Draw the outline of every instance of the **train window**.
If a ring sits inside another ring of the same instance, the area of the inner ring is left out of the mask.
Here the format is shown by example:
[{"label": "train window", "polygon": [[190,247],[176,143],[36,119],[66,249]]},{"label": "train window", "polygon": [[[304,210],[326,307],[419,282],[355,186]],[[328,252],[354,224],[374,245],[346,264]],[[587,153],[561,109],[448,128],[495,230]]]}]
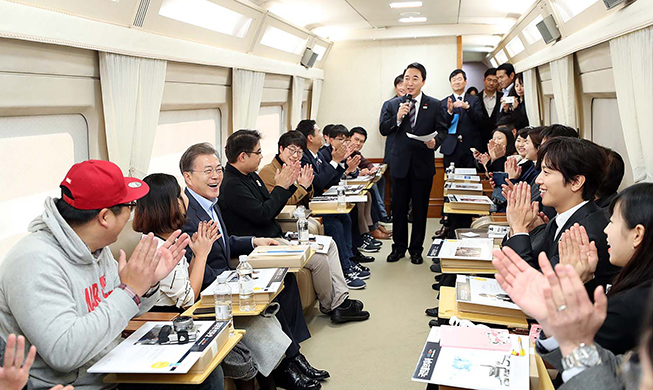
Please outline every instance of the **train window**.
[{"label": "train window", "polygon": [[272,26],[268,26],[260,42],[263,45],[294,54],[300,54],[305,49],[307,40],[299,37],[295,35]]},{"label": "train window", "polygon": [[263,157],[260,167],[271,162],[278,151],[278,139],[282,133],[283,123],[283,110],[282,106],[262,106],[259,111],[259,115],[257,121],[257,129],[262,133],[261,146]]},{"label": "train window", "polygon": [[78,115],[56,115],[13,117],[0,117],[0,163],[5,169],[0,170],[0,187],[4,189],[0,195],[0,232],[0,261],[16,242],[26,234],[28,225],[33,218],[42,213],[44,201],[47,196],[60,197],[59,184],[74,163],[89,159],[88,126],[84,116]]},{"label": "train window", "polygon": [[588,8],[599,0],[555,0],[555,2],[553,3],[561,17],[565,23],[583,11]]},{"label": "train window", "polygon": [[624,139],[620,115],[616,98],[592,98],[591,113],[592,141],[598,144],[612,149],[621,155],[625,163],[625,175],[620,190],[633,183],[633,179],[632,172]]},{"label": "train window", "polygon": [[513,57],[517,55],[525,50],[525,48],[519,36],[515,36],[506,46],[506,48],[510,56]]},{"label": "train window", "polygon": [[537,24],[543,20],[541,13],[530,23],[528,25],[522,32],[528,44],[532,45],[543,38],[537,27]]},{"label": "train window", "polygon": [[166,173],[175,176],[183,187],[184,183],[183,176],[179,170],[179,160],[186,149],[193,144],[204,142],[208,142],[215,146],[222,156],[221,139],[221,113],[219,109],[206,109],[202,110],[166,111],[160,112],[159,123],[157,129],[148,173]]},{"label": "train window", "polygon": [[207,0],[164,0],[159,11],[159,15],[185,23],[240,38],[244,38],[252,22],[251,18]]},{"label": "train window", "polygon": [[500,50],[496,53],[495,58],[495,60],[499,63],[497,64],[502,64],[508,62],[508,58],[506,55],[504,50]]}]

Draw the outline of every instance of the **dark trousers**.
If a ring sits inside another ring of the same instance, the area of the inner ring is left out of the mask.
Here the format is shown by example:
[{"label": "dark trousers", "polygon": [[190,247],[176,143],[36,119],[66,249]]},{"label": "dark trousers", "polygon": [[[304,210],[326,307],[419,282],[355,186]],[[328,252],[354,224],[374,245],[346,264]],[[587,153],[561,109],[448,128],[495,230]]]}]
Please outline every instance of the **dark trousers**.
[{"label": "dark trousers", "polygon": [[444,166],[449,167],[452,161],[456,168],[476,168],[475,160],[469,149],[462,146],[462,144],[458,144],[456,148],[452,154],[444,156]]},{"label": "dark trousers", "polygon": [[293,357],[299,354],[300,347],[299,343],[311,337],[304,315],[296,278],[294,274],[288,273],[284,280],[284,288],[274,300],[280,304],[280,308],[276,315],[281,325],[283,332],[291,339],[291,343],[286,352],[286,357]]},{"label": "dark trousers", "polygon": [[335,214],[333,215],[324,215],[323,220],[325,235],[330,236],[335,242],[338,249],[341,265],[344,271],[352,266],[351,257],[353,257],[352,244],[352,221],[349,214]]},{"label": "dark trousers", "polygon": [[[433,179],[432,176],[425,177],[416,177],[414,170],[409,170],[408,176],[401,178],[394,177],[392,181],[393,195],[392,203],[393,215],[393,250],[404,253],[407,249],[412,254],[421,254],[423,250],[430,194]],[[409,204],[412,200],[413,218],[410,245],[408,245],[408,223],[407,219]]]},{"label": "dark trousers", "polygon": [[166,384],[122,384],[118,385],[118,390],[224,390],[224,378],[222,369],[219,365],[204,381],[203,383],[198,385]]}]

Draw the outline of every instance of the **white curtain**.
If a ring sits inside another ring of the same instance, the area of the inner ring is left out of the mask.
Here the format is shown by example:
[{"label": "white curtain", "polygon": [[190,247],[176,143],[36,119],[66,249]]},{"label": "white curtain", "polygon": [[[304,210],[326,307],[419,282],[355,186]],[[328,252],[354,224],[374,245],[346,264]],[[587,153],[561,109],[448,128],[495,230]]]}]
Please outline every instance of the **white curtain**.
[{"label": "white curtain", "polygon": [[309,119],[317,120],[319,105],[323,80],[319,79],[314,79],[313,81],[311,99],[311,106],[310,115]]},{"label": "white curtain", "polygon": [[265,77],[265,73],[233,68],[232,87],[233,121],[233,127],[234,131],[241,129],[253,129],[256,127],[260,106],[262,100]]},{"label": "white curtain", "polygon": [[541,125],[540,114],[540,108],[538,88],[536,68],[525,70],[523,74],[524,86],[524,95],[526,106],[526,113],[529,120],[529,125],[535,127]]},{"label": "white curtain", "polygon": [[650,149],[653,145],[653,28],[646,28],[610,41],[611,58],[619,110],[625,142],[633,172],[634,182],[653,182],[653,154]]},{"label": "white curtain", "polygon": [[553,91],[558,119],[560,123],[574,128],[578,128],[575,91],[574,68],[573,55],[569,55],[560,59],[551,62],[551,71]]},{"label": "white curtain", "polygon": [[290,128],[294,129],[302,118],[302,113],[301,106],[303,98],[303,94],[305,82],[305,78],[294,76],[292,78],[291,103],[291,115]]},{"label": "white curtain", "polygon": [[119,165],[125,174],[141,178],[147,174],[157,127],[166,75],[166,61],[140,58],[109,53],[99,52],[100,66],[100,76],[109,160]]}]

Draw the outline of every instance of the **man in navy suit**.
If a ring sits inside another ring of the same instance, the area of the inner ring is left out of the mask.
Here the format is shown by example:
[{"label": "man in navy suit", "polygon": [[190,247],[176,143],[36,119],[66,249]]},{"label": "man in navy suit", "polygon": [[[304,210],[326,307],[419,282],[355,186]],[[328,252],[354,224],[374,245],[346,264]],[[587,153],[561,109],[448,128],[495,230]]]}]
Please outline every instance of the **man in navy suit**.
[{"label": "man in navy suit", "polygon": [[[451,123],[446,132],[439,134],[442,143],[440,151],[444,156],[444,165],[448,166],[453,162],[457,168],[471,168],[475,166],[473,154],[469,148],[474,148],[478,150],[483,150],[485,146],[484,142],[483,127],[484,122],[483,107],[478,97],[465,93],[467,82],[465,71],[456,68],[449,76],[453,94],[446,98],[446,104],[443,103],[443,111],[447,111],[443,114],[451,119]],[[453,109],[448,109],[448,106],[453,103]]]},{"label": "man in navy suit", "polygon": [[[430,193],[435,172],[434,151],[437,145],[435,132],[446,133],[448,126],[439,100],[425,95],[421,91],[426,79],[426,69],[420,63],[412,63],[404,70],[404,86],[407,96],[389,101],[383,113],[380,128],[381,134],[388,137],[388,141],[392,142],[390,150],[390,174],[393,179],[393,249],[386,261],[395,262],[404,256],[407,248],[411,256],[411,262],[415,264],[423,263],[422,254]],[[408,243],[408,205],[411,199],[413,204],[413,220],[410,247]],[[427,141],[422,141],[410,138],[410,136],[432,135],[434,137]],[[453,109],[453,103],[449,102],[450,108]]]},{"label": "man in navy suit", "polygon": [[[194,144],[186,150],[180,160],[180,169],[186,184],[185,194],[188,198],[187,216],[186,223],[182,228],[183,232],[196,232],[200,221],[212,220],[217,223],[222,236],[214,242],[206,262],[202,290],[207,287],[225,270],[230,269],[229,260],[243,254],[248,254],[258,245],[278,245],[277,241],[269,238],[260,238],[249,236],[238,237],[229,235],[217,203],[224,171],[215,149],[208,143]],[[278,378],[286,388],[319,389],[321,385],[316,381],[326,379],[329,375],[326,371],[314,369],[300,352],[299,343],[309,338],[310,334],[304,317],[296,279],[290,272],[284,280],[285,288],[275,299],[281,306],[276,315],[284,332],[292,341],[286,352],[286,357],[281,364]],[[192,252],[188,250],[186,254],[192,256]]]}]

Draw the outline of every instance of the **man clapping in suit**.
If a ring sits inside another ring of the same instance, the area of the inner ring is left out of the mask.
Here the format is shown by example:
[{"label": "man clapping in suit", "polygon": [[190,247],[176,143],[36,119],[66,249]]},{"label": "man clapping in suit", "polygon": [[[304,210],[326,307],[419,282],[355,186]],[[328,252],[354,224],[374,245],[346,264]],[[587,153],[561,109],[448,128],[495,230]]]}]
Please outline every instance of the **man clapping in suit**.
[{"label": "man clapping in suit", "polygon": [[[411,262],[415,264],[424,263],[421,254],[423,249],[430,192],[435,171],[434,158],[434,150],[438,145],[435,138],[424,142],[409,137],[428,135],[437,132],[446,134],[448,126],[439,100],[425,95],[421,91],[426,79],[426,68],[418,63],[412,63],[404,70],[404,86],[407,96],[390,100],[383,112],[380,127],[381,134],[388,137],[391,142],[389,166],[393,189],[392,209],[394,214],[393,227],[393,249],[386,261],[395,262],[404,256],[407,248],[411,256]],[[412,200],[414,214],[410,246],[408,244],[408,225],[407,218],[409,200]],[[453,103],[449,102],[449,109],[453,110]]]}]

